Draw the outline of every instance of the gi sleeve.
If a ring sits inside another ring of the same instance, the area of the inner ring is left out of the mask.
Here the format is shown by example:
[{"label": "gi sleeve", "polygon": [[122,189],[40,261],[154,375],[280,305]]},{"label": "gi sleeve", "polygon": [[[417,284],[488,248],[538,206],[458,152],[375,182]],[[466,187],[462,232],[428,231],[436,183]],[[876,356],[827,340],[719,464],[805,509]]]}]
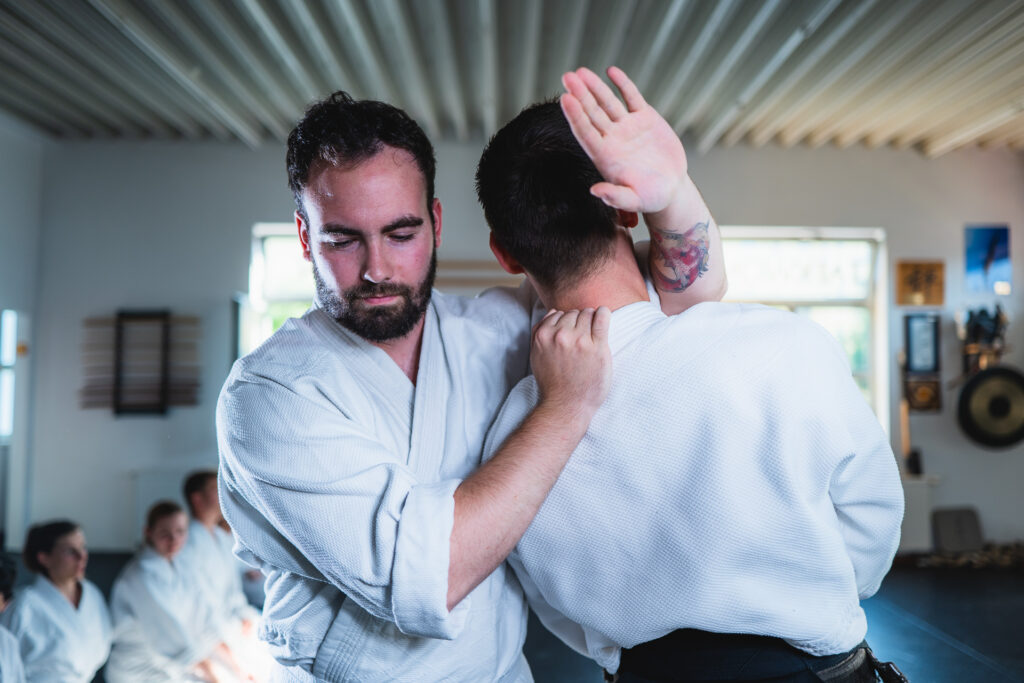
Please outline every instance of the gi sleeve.
[{"label": "gi sleeve", "polygon": [[[898,466],[886,434],[852,378],[847,382],[828,387],[838,401],[834,413],[845,424],[837,425],[837,431],[847,436],[840,458],[833,469],[829,487],[829,492],[840,526],[847,553],[853,565],[859,597],[864,600],[876,592],[890,567],[899,543],[904,501]],[[847,375],[850,368],[837,343],[827,332],[828,339]]]},{"label": "gi sleeve", "polygon": [[460,633],[471,601],[465,599],[450,614],[446,607],[450,544],[454,518],[454,491],[461,481],[454,479],[428,484],[419,483],[409,468],[372,435],[317,392],[297,390],[268,378],[235,370],[222,391],[217,413],[221,504],[240,545],[265,563],[312,579],[331,583],[373,616],[394,623],[404,634],[451,639]]}]

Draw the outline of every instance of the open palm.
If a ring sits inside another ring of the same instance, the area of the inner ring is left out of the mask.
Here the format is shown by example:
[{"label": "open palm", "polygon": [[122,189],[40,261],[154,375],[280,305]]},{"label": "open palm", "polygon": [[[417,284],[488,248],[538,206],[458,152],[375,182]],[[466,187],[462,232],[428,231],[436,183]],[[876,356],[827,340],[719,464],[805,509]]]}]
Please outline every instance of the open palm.
[{"label": "open palm", "polygon": [[606,73],[621,93],[624,102],[591,70],[584,68],[564,74],[562,81],[567,92],[560,98],[561,105],[574,134],[606,181],[592,186],[591,192],[613,208],[640,213],[657,213],[669,206],[687,175],[687,161],[683,145],[671,127],[657,111],[647,103],[631,80],[618,67],[610,67]]}]

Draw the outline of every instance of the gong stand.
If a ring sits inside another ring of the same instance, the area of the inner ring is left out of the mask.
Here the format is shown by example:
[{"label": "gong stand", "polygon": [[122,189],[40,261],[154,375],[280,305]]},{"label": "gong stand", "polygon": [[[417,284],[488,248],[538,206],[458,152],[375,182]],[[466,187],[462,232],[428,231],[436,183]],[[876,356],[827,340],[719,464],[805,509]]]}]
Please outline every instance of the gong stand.
[{"label": "gong stand", "polygon": [[997,305],[994,316],[983,309],[970,312],[967,324],[959,330],[963,345],[963,375],[958,382],[963,384],[958,403],[957,417],[961,428],[967,436],[979,445],[990,448],[1008,448],[1024,440],[1024,374],[1012,367],[1000,364],[1002,356],[1006,351],[1005,335],[1008,319]]}]

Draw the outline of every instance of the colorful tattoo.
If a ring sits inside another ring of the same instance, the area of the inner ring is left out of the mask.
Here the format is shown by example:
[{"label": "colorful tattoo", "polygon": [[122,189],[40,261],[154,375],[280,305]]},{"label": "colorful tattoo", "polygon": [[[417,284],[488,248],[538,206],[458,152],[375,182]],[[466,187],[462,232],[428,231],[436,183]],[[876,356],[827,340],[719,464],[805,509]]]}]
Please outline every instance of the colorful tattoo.
[{"label": "colorful tattoo", "polygon": [[655,268],[652,273],[658,287],[664,291],[682,292],[696,282],[709,268],[710,253],[709,222],[701,222],[683,234],[651,229],[651,233],[653,240],[652,245]]}]

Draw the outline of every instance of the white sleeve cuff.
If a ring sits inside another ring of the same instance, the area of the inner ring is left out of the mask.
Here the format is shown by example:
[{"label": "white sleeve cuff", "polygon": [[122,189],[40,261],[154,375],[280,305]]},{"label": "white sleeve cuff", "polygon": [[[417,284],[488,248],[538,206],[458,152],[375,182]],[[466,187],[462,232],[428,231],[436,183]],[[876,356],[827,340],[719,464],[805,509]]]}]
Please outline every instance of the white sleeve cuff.
[{"label": "white sleeve cuff", "polygon": [[450,538],[454,522],[454,491],[462,481],[446,480],[434,484],[414,486],[407,496],[398,526],[392,577],[392,607],[396,626],[404,633],[417,636],[447,639],[454,639],[462,631],[470,606],[470,597],[466,598],[449,613],[447,606],[448,579],[450,555]]}]

